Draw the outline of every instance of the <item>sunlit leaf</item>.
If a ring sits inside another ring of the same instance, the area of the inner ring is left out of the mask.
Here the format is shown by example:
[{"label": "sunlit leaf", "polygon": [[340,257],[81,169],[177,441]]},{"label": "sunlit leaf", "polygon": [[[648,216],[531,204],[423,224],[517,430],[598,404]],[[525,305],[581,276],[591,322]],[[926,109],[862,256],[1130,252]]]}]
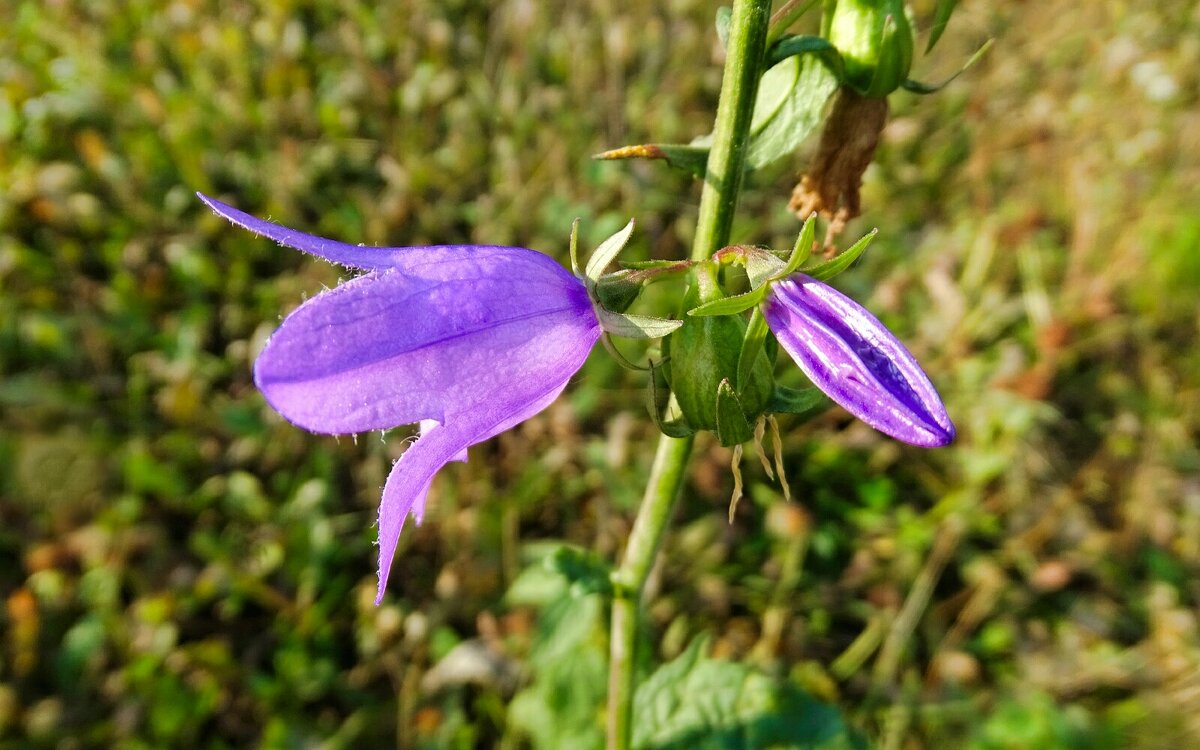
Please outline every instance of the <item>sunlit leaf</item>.
[{"label": "sunlit leaf", "polygon": [[[764,75],[763,86],[768,84],[767,78],[777,70],[794,66],[796,75],[786,95],[767,120],[755,127],[747,156],[747,166],[752,169],[760,168],[794,152],[820,123],[826,102],[838,87],[838,80],[825,64],[812,54],[788,58]],[[764,95],[760,86],[760,98]]]}]

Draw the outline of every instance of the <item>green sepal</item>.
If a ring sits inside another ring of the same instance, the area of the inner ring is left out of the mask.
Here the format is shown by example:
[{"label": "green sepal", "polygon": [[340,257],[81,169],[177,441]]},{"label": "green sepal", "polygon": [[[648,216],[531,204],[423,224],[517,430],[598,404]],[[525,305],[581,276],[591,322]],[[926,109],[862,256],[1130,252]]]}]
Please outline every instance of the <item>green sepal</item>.
[{"label": "green sepal", "polygon": [[[669,356],[670,366],[667,375],[680,411],[694,429],[716,430],[716,394],[722,380],[737,381],[739,359],[746,327],[746,321],[738,315],[687,317],[683,326],[663,343],[664,356]],[[774,384],[773,369],[761,354],[738,389],[745,410],[744,417],[752,422],[763,410],[770,398]]]},{"label": "green sepal", "polygon": [[800,267],[810,256],[815,236],[816,215],[814,211],[805,221],[799,233],[791,254],[784,269],[776,278],[784,278],[797,271]]},{"label": "green sepal", "polygon": [[569,243],[569,254],[572,271],[577,278],[583,278],[581,268],[578,259],[578,236],[581,219],[577,217],[572,221]]},{"label": "green sepal", "polygon": [[879,61],[875,68],[869,85],[863,95],[873,98],[884,98],[901,86],[906,79],[912,62],[912,31],[902,10],[899,14],[887,16],[884,21]]},{"label": "green sepal", "polygon": [[716,434],[721,445],[728,447],[740,444],[750,439],[753,435],[753,429],[747,419],[740,400],[728,379],[723,379],[718,386],[716,397]]},{"label": "green sepal", "polygon": [[810,268],[801,269],[801,272],[819,281],[825,281],[835,276],[848,268],[865,250],[878,233],[878,229],[874,229],[845,251],[835,257]]},{"label": "green sepal", "polygon": [[840,53],[834,45],[820,36],[798,35],[783,37],[771,47],[767,54],[766,68],[770,68],[790,57],[808,54],[813,56],[821,62],[838,81],[842,82],[845,76],[845,66]]},{"label": "green sepal", "polygon": [[593,284],[597,283],[604,270],[617,256],[627,243],[633,231],[635,222],[631,219],[625,227],[603,241],[589,259],[584,274],[586,280]]},{"label": "green sepal", "polygon": [[832,401],[821,391],[815,387],[796,389],[776,385],[766,411],[773,413],[786,413],[796,415],[805,420],[811,419],[819,415],[832,406]]},{"label": "green sepal", "polygon": [[[756,365],[762,366],[759,360],[760,352],[764,352],[764,345],[769,335],[769,327],[765,318],[760,309],[756,308],[751,316],[744,335],[737,365],[737,377],[736,382],[739,389],[745,388],[753,375],[753,369]],[[767,351],[766,367],[772,368],[775,361],[775,352]]]},{"label": "green sepal", "polygon": [[658,338],[668,335],[683,326],[683,321],[611,312],[598,306],[594,308],[603,330],[613,335],[634,339],[649,339]]},{"label": "green sepal", "polygon": [[951,16],[956,8],[957,0],[938,0],[925,53],[930,53],[945,31]]},{"label": "green sepal", "polygon": [[623,271],[605,275],[595,284],[595,295],[600,304],[605,310],[615,313],[624,313],[640,295],[644,285],[637,280],[632,278]]},{"label": "green sepal", "polygon": [[787,31],[792,25],[817,4],[818,0],[793,0],[783,3],[772,15],[771,24],[768,34],[768,48],[772,47]]},{"label": "green sepal", "polygon": [[671,419],[664,419],[664,410],[671,411],[671,403],[670,394],[668,390],[668,403],[661,407],[659,406],[660,394],[658,387],[658,379],[662,373],[662,369],[654,367],[651,363],[646,395],[646,406],[653,422],[660,432],[670,437],[679,438],[691,436],[695,433],[685,418],[681,416]]},{"label": "green sepal", "polygon": [[994,40],[989,39],[968,59],[960,69],[948,78],[937,84],[929,84],[909,79],[902,82],[901,87],[910,92],[920,95],[928,95],[938,92],[961,75],[978,61],[990,48]]},{"label": "green sepal", "polygon": [[689,269],[695,263],[691,261],[650,260],[644,261],[619,261],[618,263],[622,269],[635,270],[666,270],[683,272]]},{"label": "green sepal", "polygon": [[745,262],[746,273],[752,289],[757,290],[766,288],[767,282],[779,276],[786,267],[786,262],[782,260],[772,252],[754,248],[759,252],[752,252],[747,254]]},{"label": "green sepal", "polygon": [[742,294],[717,299],[688,311],[688,315],[699,317],[711,316],[734,315],[745,311],[759,304],[765,296],[768,287],[762,286],[756,289]]},{"label": "green sepal", "polygon": [[650,261],[648,265],[639,264],[638,268],[624,268],[613,273],[603,274],[594,286],[594,296],[606,310],[618,313],[624,313],[637,298],[647,285],[686,272],[693,264],[687,261]]},{"label": "green sepal", "polygon": [[713,255],[713,259],[722,265],[735,264],[745,268],[752,289],[757,289],[770,280],[778,277],[786,267],[786,261],[768,248],[745,245],[736,245],[723,248]]},{"label": "green sepal", "polygon": [[649,369],[633,362],[620,351],[612,339],[612,335],[607,332],[603,332],[600,338],[600,342],[608,353],[612,356],[619,366],[629,370],[638,371],[645,371]]},{"label": "green sepal", "polygon": [[839,75],[821,55],[807,54],[788,58],[766,71],[760,80],[759,99],[755,106],[746,158],[747,170],[761,169],[793,153],[823,121],[827,103],[842,82]]}]

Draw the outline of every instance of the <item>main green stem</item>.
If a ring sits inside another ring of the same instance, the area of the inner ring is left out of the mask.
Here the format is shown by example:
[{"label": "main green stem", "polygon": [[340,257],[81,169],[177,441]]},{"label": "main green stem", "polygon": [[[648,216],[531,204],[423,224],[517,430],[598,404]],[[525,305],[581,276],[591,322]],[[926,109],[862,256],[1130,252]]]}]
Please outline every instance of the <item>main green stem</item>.
[{"label": "main green stem", "polygon": [[[764,54],[770,14],[770,0],[734,0],[722,84],[691,255],[692,260],[705,260],[729,242],[731,227],[743,178],[749,131]],[[630,746],[635,657],[639,610],[643,591],[684,478],[693,438],[660,437],[651,473],[621,564],[613,574],[614,593],[610,637],[607,750],[627,750]]]}]

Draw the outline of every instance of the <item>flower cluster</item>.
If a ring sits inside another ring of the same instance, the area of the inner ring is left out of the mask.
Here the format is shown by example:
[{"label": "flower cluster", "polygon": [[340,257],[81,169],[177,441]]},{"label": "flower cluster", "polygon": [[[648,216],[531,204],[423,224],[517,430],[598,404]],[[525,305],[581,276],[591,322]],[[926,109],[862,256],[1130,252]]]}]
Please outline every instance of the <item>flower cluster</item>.
[{"label": "flower cluster", "polygon": [[[421,435],[393,466],[384,485],[379,513],[379,573],[377,603],[383,597],[401,529],[410,514],[420,524],[433,475],[451,460],[465,461],[467,449],[539,413],[558,397],[605,331],[624,335],[664,335],[682,324],[619,314],[605,308],[597,296],[599,274],[624,243],[632,226],[601,246],[585,274],[573,275],[546,255],[520,247],[469,245],[384,248],[356,246],[314,236],[254,217],[202,194],[200,199],[227,221],[285,245],[364,273],[301,304],[273,334],[254,365],[255,382],[270,405],[292,423],[318,434],[350,434],[419,423]],[[795,256],[785,267],[780,260],[746,300],[757,307],[781,345],[816,386],[851,413],[882,432],[917,446],[940,446],[953,440],[954,428],[936,391],[910,353],[867,310],[817,279],[797,272]],[[712,395],[717,423],[721,422],[724,397],[743,407],[725,377]],[[675,381],[712,374],[683,372],[674,365]],[[753,418],[772,402],[765,395],[755,401]],[[745,323],[732,327],[739,347]],[[811,238],[811,221],[802,237]]]}]

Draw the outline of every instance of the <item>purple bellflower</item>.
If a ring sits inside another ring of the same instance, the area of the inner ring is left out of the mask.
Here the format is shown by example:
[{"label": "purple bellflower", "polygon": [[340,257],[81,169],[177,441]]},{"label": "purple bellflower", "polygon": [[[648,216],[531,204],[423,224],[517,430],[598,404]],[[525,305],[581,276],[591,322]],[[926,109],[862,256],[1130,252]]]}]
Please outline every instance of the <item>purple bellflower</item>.
[{"label": "purple bellflower", "polygon": [[[779,343],[819,390],[860,420],[895,439],[921,447],[940,447],[952,442],[957,434],[941,398],[914,357],[879,320],[859,304],[823,282],[848,268],[866,249],[877,232],[872,231],[840,255],[799,271],[814,244],[815,214],[806,221],[788,260],[753,246],[730,246],[713,255],[716,263],[744,265],[752,287],[750,292],[709,302],[689,311],[689,316],[727,315],[757,307]],[[788,395],[789,389],[778,389],[770,410],[810,413],[816,403],[811,395]],[[743,348],[739,361],[746,361],[747,350]]]},{"label": "purple bellflower", "polygon": [[377,604],[382,600],[402,526],[410,513],[420,525],[433,476],[450,460],[466,461],[466,449],[490,438],[539,413],[558,397],[603,333],[585,284],[546,255],[525,248],[481,245],[382,248],[351,245],[310,235],[253,217],[219,201],[199,195],[212,210],[228,221],[279,243],[366,273],[308,300],[287,317],[256,360],[253,378],[269,404],[289,421],[314,433],[351,434],[419,423],[421,435],[391,468],[383,489],[379,513],[379,562]]},{"label": "purple bellflower", "polygon": [[923,447],[941,447],[953,441],[956,431],[934,386],[911,354],[879,320],[857,303],[826,284],[799,272],[772,283],[762,306],[764,317],[782,347],[817,387],[853,415],[879,431],[904,442]]}]

